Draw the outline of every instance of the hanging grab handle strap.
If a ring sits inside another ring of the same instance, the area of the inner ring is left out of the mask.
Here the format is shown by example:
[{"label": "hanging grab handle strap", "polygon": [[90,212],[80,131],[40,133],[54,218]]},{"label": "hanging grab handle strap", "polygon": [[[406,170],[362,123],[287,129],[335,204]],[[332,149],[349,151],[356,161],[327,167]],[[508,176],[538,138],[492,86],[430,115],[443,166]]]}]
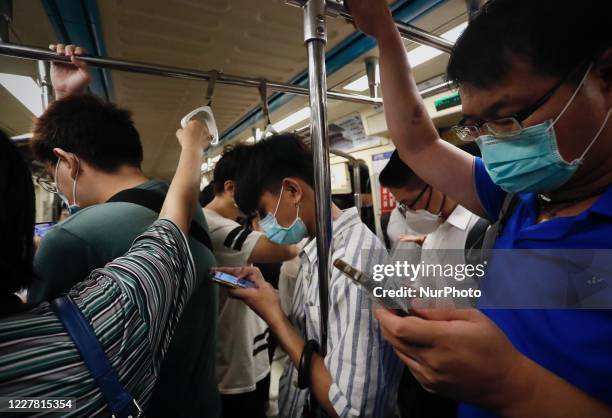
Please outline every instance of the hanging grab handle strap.
[{"label": "hanging grab handle strap", "polygon": [[259,87],[259,91],[261,102],[263,116],[264,122],[264,129],[262,133],[262,138],[266,137],[268,133],[276,134],[277,133],[273,126],[271,122],[267,98],[267,82],[265,79],[261,79]]},{"label": "hanging grab handle strap", "polygon": [[210,71],[210,78],[208,82],[206,96],[205,98],[206,102],[206,106],[211,106],[214,95],[214,91],[216,84],[216,83],[219,78],[221,74],[218,70],[214,70]]}]

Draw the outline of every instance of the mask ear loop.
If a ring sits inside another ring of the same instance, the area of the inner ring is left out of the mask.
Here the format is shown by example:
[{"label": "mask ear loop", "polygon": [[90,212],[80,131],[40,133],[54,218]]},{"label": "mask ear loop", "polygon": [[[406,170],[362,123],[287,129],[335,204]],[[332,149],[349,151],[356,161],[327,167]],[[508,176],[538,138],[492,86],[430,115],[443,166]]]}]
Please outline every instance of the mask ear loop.
[{"label": "mask ear loop", "polygon": [[407,208],[411,210],[414,210],[413,207],[420,199],[427,190],[429,186],[426,184],[421,190],[417,196],[411,203],[407,205]]},{"label": "mask ear loop", "polygon": [[275,218],[277,213],[280,203],[282,198],[282,194],[284,189],[284,184],[281,184],[281,188],[278,201],[277,202],[273,215]]},{"label": "mask ear loop", "polygon": [[572,104],[574,99],[582,87],[587,77],[588,76],[593,65],[593,63],[591,63],[588,67],[579,84],[570,98],[559,114],[553,121],[550,128],[552,129],[552,128],[563,115],[571,104]]},{"label": "mask ear loop", "polygon": [[[276,214],[280,205],[281,199],[282,199],[282,195],[284,188],[284,184],[282,184],[280,193],[279,198],[276,205],[273,216],[276,218]],[[300,206],[298,203],[296,206],[297,210],[296,213],[296,217],[295,219],[289,227],[282,227],[281,225],[281,228],[286,229],[290,228],[296,223],[299,218],[299,212]]]},{"label": "mask ear loop", "polygon": [[58,185],[57,178],[59,166],[61,160],[58,156],[58,159],[55,170],[54,176],[54,180],[57,191],[59,192],[59,189],[57,185]]},{"label": "mask ear loop", "polygon": [[296,204],[297,211],[296,212],[296,217],[294,221],[291,226],[292,226],[296,223],[299,218],[299,214],[300,206],[299,204]]},{"label": "mask ear loop", "polygon": [[580,157],[578,159],[581,163],[587,154],[591,147],[595,144],[596,140],[597,140],[607,124],[609,118],[612,113],[612,108],[610,108],[607,113],[605,118],[604,121],[591,142]]},{"label": "mask ear loop", "polygon": [[441,203],[440,208],[438,212],[438,216],[442,216],[442,211],[444,207],[446,200],[446,196],[447,195],[443,194],[443,198]]},{"label": "mask ear loop", "polygon": [[80,161],[79,159],[75,157],[77,160],[77,172],[74,180],[73,181],[73,205],[77,205],[76,198],[76,192],[78,176],[80,171]]},{"label": "mask ear loop", "polygon": [[424,208],[424,210],[428,211],[430,203],[432,198],[433,190],[431,187],[431,186],[428,185],[425,187],[429,188],[430,193],[429,194],[428,199]]}]

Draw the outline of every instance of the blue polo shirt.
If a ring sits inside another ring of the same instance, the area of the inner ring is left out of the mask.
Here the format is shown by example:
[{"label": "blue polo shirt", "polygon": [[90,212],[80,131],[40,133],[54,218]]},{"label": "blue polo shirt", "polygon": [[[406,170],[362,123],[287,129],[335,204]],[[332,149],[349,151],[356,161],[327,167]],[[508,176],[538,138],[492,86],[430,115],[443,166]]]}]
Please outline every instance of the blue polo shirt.
[{"label": "blue polo shirt", "polygon": [[[500,327],[515,347],[523,354],[591,396],[612,405],[612,310],[526,309],[483,309],[484,313]],[[496,242],[495,249],[612,249],[612,186],[596,202],[592,207],[577,216],[556,218],[541,224],[537,223],[537,205],[535,193],[519,194],[519,200]],[[476,157],[474,169],[476,190],[481,203],[492,222],[498,218],[506,193],[491,180],[481,159]],[[473,405],[460,405],[459,418],[479,418],[496,416]],[[486,277],[494,283],[495,277]]]}]

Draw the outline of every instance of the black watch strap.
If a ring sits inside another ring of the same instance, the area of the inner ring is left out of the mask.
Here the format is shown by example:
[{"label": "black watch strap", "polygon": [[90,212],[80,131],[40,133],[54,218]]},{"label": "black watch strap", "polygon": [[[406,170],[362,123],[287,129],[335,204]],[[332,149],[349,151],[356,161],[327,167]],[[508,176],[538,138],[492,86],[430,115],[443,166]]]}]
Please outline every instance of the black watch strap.
[{"label": "black watch strap", "polygon": [[311,381],[311,368],[312,356],[315,352],[319,352],[320,348],[319,343],[315,340],[308,340],[305,344],[300,360],[298,371],[298,387],[301,389],[306,389],[310,387]]}]

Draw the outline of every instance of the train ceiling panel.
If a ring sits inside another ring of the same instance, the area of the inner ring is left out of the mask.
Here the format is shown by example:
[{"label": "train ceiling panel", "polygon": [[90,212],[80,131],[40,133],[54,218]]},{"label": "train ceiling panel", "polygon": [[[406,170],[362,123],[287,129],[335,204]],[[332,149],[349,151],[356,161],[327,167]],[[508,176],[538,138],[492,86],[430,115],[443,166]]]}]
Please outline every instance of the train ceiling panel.
[{"label": "train ceiling panel", "polygon": [[[307,66],[300,10],[286,5],[280,0],[218,0],[214,1],[178,0],[107,0],[98,2],[105,42],[109,56],[120,58],[203,70],[216,69],[229,73],[280,81],[288,81]],[[133,109],[134,116],[145,145],[146,155],[143,169],[150,174],[166,177],[175,167],[178,148],[174,135],[180,118],[195,107],[204,105],[207,83],[170,80],[165,78],[113,72],[115,100],[122,106]],[[220,132],[224,130],[260,102],[257,90],[219,85],[215,88],[213,106]],[[338,21],[330,21],[329,42],[332,47],[354,30],[351,26]]]},{"label": "train ceiling panel", "polygon": [[[306,53],[303,43],[302,13],[299,9],[285,5],[282,0],[104,0],[97,3],[104,47],[109,57],[203,70],[218,69],[228,73],[285,82],[292,80],[307,68]],[[205,103],[207,83],[112,71],[112,97],[119,105],[131,110],[145,148],[144,171],[150,175],[169,178],[174,170],[179,149],[174,135],[181,117],[192,109]],[[261,103],[257,89],[217,85],[212,106],[221,132],[225,131]],[[39,0],[15,0],[15,27],[21,38],[16,42],[45,48],[54,38],[52,27]],[[464,0],[447,0],[412,23],[424,29],[440,34],[466,19]],[[341,92],[347,83],[364,74],[364,58],[379,53],[375,48],[355,60],[347,62],[329,74],[328,85]],[[328,52],[354,32],[353,27],[340,19],[328,19]],[[443,54],[416,68],[417,82],[443,74],[448,55]],[[36,72],[34,62],[0,57],[3,71],[33,76]],[[272,113],[273,123],[306,106],[308,98],[301,96],[293,99]],[[330,101],[329,112],[330,120],[361,109],[363,105]],[[29,120],[22,111],[20,116],[11,116],[11,121],[1,123],[13,134],[28,128]],[[0,92],[0,104],[16,106],[8,92]],[[234,138],[243,139],[251,135],[250,125]],[[415,43],[405,42],[408,50],[418,47]]]}]

